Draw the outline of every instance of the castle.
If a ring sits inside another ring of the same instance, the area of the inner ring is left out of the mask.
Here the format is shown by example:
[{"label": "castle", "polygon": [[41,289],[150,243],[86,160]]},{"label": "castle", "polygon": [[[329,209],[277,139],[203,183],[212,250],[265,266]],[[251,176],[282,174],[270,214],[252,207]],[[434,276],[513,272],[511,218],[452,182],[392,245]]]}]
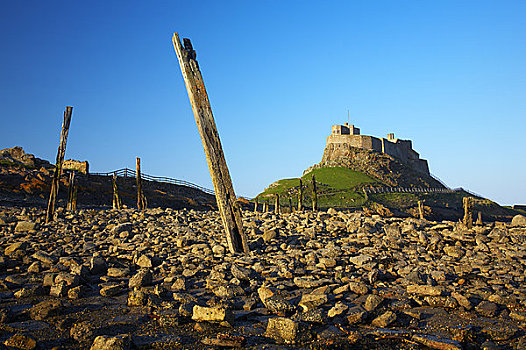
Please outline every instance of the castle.
[{"label": "castle", "polygon": [[378,138],[373,136],[363,135],[360,134],[360,129],[352,125],[346,123],[343,125],[333,125],[331,134],[327,138],[326,152],[324,152],[324,158],[329,157],[325,155],[330,155],[330,159],[323,159],[322,161],[334,160],[340,157],[348,157],[348,150],[352,147],[375,151],[383,153],[395,158],[404,164],[419,172],[424,173],[429,175],[429,170],[427,160],[420,158],[418,153],[412,149],[412,140],[406,140],[396,139],[393,133],[387,134],[387,138]]}]

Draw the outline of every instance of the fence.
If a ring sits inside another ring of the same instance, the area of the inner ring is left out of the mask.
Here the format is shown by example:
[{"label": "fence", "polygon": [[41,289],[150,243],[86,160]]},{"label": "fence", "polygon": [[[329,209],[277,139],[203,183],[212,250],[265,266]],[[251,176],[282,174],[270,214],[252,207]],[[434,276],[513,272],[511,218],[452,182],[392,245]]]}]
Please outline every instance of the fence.
[{"label": "fence", "polygon": [[399,187],[381,187],[377,188],[364,188],[365,193],[374,193],[372,194],[379,193],[453,193],[463,190],[461,189],[438,188],[416,187],[409,188]]},{"label": "fence", "polygon": [[[215,195],[214,191],[195,184],[191,183],[187,181],[166,177],[153,176],[148,174],[141,173],[141,178],[144,180],[156,182],[165,183],[184,186],[196,189],[211,195]],[[123,168],[115,171],[103,173],[90,173],[90,175],[107,176],[112,176],[115,174],[121,177],[129,177],[136,178],[136,171],[128,168]]]}]

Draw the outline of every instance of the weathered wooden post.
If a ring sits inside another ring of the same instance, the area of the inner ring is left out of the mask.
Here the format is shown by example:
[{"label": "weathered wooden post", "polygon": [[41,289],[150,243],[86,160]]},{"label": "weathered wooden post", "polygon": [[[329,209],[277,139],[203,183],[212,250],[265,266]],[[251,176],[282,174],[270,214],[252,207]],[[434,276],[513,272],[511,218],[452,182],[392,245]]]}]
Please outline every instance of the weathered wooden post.
[{"label": "weathered wooden post", "polygon": [[198,63],[196,59],[196,54],[189,39],[183,38],[184,48],[181,44],[178,33],[174,33],[172,39],[187,89],[190,101],[206,155],[208,165],[215,191],[216,199],[226,234],[229,249],[232,253],[239,252],[249,253],[249,249],[246,236],[243,231],[242,214],[235,202],[236,198],[220,140]]},{"label": "weathered wooden post", "polygon": [[269,211],[269,201],[267,198],[266,201],[264,203],[264,208],[263,212],[265,212],[265,213]]},{"label": "weathered wooden post", "polygon": [[312,182],[313,186],[312,191],[312,209],[313,211],[317,211],[318,208],[317,203],[317,191],[315,177],[316,176],[312,175]]},{"label": "weathered wooden post", "polygon": [[140,162],[140,158],[136,156],[136,173],[137,195],[137,204],[138,210],[145,210],[147,205],[146,200],[146,198],[143,192],[142,184],[141,171]]},{"label": "weathered wooden post", "polygon": [[289,208],[291,214],[292,212],[293,214],[294,210],[292,203],[292,198],[289,194],[288,198],[289,204]]},{"label": "weathered wooden post", "polygon": [[302,204],[303,196],[303,187],[301,177],[299,180],[299,184],[298,201],[298,211],[302,211],[303,209],[303,202]]},{"label": "weathered wooden post", "polygon": [[482,214],[482,212],[480,211],[478,211],[478,215],[476,223],[476,225],[480,226],[483,225]]},{"label": "weathered wooden post", "polygon": [[473,224],[473,218],[472,214],[473,208],[473,201],[471,197],[464,197],[463,200],[464,214],[463,223],[470,229],[472,228]]},{"label": "weathered wooden post", "polygon": [[119,195],[117,183],[117,175],[118,174],[114,173],[112,178],[113,198],[113,209],[121,210],[121,201]]},{"label": "weathered wooden post", "polygon": [[257,196],[254,200],[254,211],[256,214],[258,207],[258,198]]},{"label": "weathered wooden post", "polygon": [[276,193],[275,196],[275,206],[274,210],[276,214],[280,214],[281,212],[279,197],[279,194]]},{"label": "weathered wooden post", "polygon": [[69,130],[73,107],[67,106],[64,112],[60,141],[57,153],[56,162],[52,182],[50,196],[47,209],[46,216],[46,224],[53,220],[54,216],[56,198],[58,194],[59,188],[59,182],[62,170],[62,164],[64,159],[65,151]]},{"label": "weathered wooden post", "polygon": [[419,200],[418,203],[419,216],[420,220],[424,220],[425,219],[424,214],[424,207],[423,202]]},{"label": "weathered wooden post", "polygon": [[76,211],[77,203],[77,187],[75,181],[75,171],[71,171],[68,183],[68,199],[66,207],[67,212],[68,211]]}]

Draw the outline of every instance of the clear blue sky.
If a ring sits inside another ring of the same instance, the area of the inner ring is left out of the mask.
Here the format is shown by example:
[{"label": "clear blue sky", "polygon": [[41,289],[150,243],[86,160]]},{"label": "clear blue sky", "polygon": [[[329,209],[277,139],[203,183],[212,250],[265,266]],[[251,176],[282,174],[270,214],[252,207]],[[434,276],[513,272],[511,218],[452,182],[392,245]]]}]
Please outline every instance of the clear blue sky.
[{"label": "clear blue sky", "polygon": [[462,186],[504,204],[526,203],[525,163],[526,103],[526,1],[261,1],[2,1],[0,7],[0,149],[19,145],[39,157],[54,161],[64,106],[74,106],[66,158],[89,160],[92,171],[105,171],[134,166],[136,155],[142,158],[143,172],[182,179],[212,188],[210,176],[182,77],[171,41],[173,31],[192,39],[210,99],[237,194],[253,196],[277,179],[300,176],[303,170],[320,161],[331,124],[346,122],[349,108],[352,122],[366,134],[383,137],[389,132],[413,141],[414,148],[428,161],[432,172],[452,187]]}]

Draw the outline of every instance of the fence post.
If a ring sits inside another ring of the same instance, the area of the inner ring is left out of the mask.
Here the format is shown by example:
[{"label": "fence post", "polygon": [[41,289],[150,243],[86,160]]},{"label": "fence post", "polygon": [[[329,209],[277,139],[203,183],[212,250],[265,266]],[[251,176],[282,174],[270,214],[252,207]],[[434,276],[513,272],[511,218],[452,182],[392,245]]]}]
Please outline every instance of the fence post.
[{"label": "fence post", "polygon": [[419,200],[418,203],[419,216],[420,220],[424,220],[425,219],[424,214],[424,208],[423,201]]},{"label": "fence post", "polygon": [[119,195],[117,183],[117,175],[118,174],[114,173],[112,178],[113,198],[113,209],[121,210],[121,201]]},{"label": "fence post", "polygon": [[235,203],[236,197],[218,133],[198,63],[196,59],[196,54],[189,39],[183,39],[184,48],[181,43],[178,34],[174,33],[172,39],[186,86],[193,112],[203,145],[216,196],[218,207],[226,233],[229,249],[232,253],[241,252],[248,253],[249,249],[246,235],[243,231],[242,214],[239,206]]},{"label": "fence post", "polygon": [[281,213],[279,197],[279,194],[276,193],[275,196],[275,210],[274,210],[276,214],[280,214]]},{"label": "fence post", "polygon": [[476,225],[480,226],[483,225],[482,214],[482,212],[480,211],[478,211],[478,215],[476,223]]},{"label": "fence post", "polygon": [[298,211],[302,211],[303,209],[303,202],[302,204],[303,196],[303,186],[301,178],[300,177],[299,181],[298,202]]},{"label": "fence post", "polygon": [[138,210],[145,210],[147,205],[146,201],[146,197],[145,197],[143,192],[141,175],[140,158],[136,156],[136,172],[137,194],[137,206]]},{"label": "fence post", "polygon": [[50,195],[46,215],[46,223],[48,223],[54,219],[55,205],[57,195],[58,197],[59,186],[59,182],[62,171],[62,165],[64,158],[68,134],[69,130],[73,107],[67,106],[64,112],[60,141],[57,153],[56,162],[52,182]]},{"label": "fence post", "polygon": [[464,197],[463,200],[464,214],[463,223],[470,229],[472,228],[473,224],[472,209],[473,211],[473,201],[471,197]]},{"label": "fence post", "polygon": [[255,203],[254,207],[254,211],[256,214],[258,207],[258,198],[257,196],[254,200],[254,205]]},{"label": "fence post", "polygon": [[289,206],[290,212],[291,214],[295,211],[294,210],[292,203],[292,199],[290,195],[288,196]]},{"label": "fence post", "polygon": [[312,194],[313,198],[312,199],[312,209],[313,211],[317,211],[318,207],[317,202],[317,191],[315,177],[316,176],[312,175],[312,185],[313,183]]},{"label": "fence post", "polygon": [[77,203],[77,187],[75,181],[75,171],[71,171],[68,183],[69,186],[68,191],[68,199],[67,203],[66,210],[71,211],[76,211]]}]

